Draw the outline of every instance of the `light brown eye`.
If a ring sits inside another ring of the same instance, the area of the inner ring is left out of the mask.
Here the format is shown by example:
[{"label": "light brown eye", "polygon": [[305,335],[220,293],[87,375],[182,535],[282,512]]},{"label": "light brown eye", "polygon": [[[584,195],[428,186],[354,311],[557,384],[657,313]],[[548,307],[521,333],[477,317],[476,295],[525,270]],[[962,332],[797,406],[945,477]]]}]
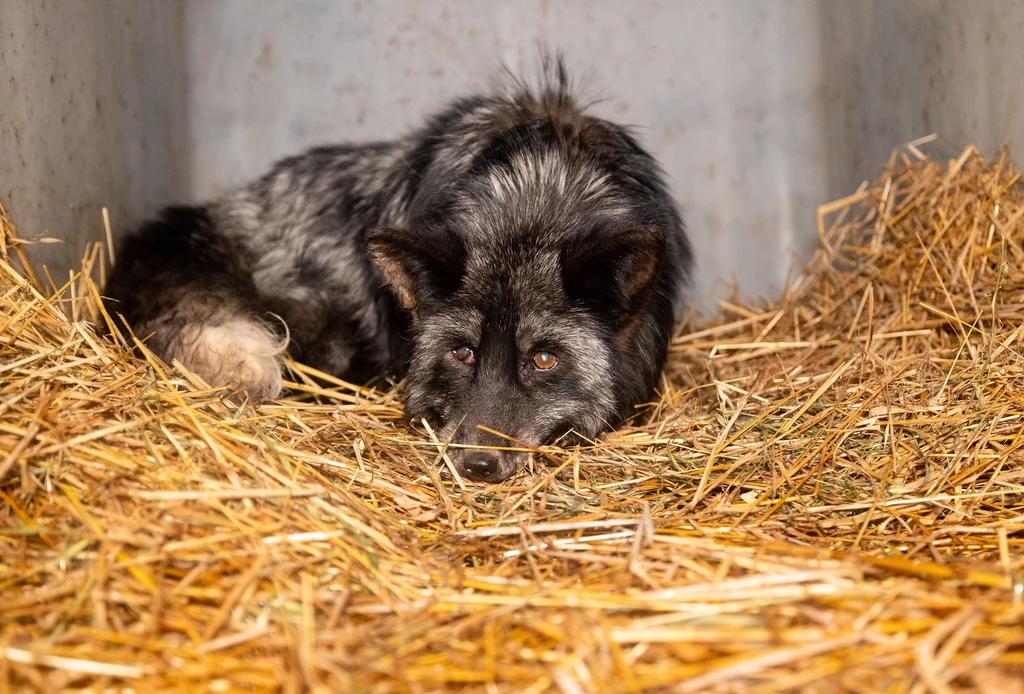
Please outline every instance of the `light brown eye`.
[{"label": "light brown eye", "polygon": [[475,354],[472,348],[465,346],[461,346],[452,350],[452,353],[456,360],[465,364],[470,365],[475,364]]},{"label": "light brown eye", "polygon": [[535,354],[533,358],[534,367],[540,370],[550,370],[558,363],[558,359],[554,354],[547,351],[540,351]]}]

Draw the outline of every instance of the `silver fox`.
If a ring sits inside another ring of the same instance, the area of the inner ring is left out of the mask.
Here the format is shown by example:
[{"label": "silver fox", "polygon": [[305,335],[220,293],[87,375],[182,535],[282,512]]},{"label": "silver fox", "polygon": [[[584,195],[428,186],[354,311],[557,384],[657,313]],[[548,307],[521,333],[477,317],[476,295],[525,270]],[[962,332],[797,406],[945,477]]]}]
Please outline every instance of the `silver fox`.
[{"label": "silver fox", "polygon": [[[681,218],[659,166],[626,128],[588,114],[575,100],[561,59],[544,61],[544,77],[534,89],[513,78],[492,93],[456,100],[407,137],[390,142],[320,147],[278,162],[264,177],[203,207],[173,207],[122,242],[116,270],[105,288],[110,314],[119,314],[162,359],[177,359],[212,384],[244,388],[255,402],[281,394],[283,351],[324,372],[359,383],[381,375],[406,378],[408,420],[427,419],[453,447],[449,451],[460,474],[492,483],[514,476],[526,459],[526,448],[569,437],[589,439],[628,416],[651,395],[664,362],[677,301],[691,270],[692,254]],[[283,319],[291,342],[266,325],[273,315]]]}]

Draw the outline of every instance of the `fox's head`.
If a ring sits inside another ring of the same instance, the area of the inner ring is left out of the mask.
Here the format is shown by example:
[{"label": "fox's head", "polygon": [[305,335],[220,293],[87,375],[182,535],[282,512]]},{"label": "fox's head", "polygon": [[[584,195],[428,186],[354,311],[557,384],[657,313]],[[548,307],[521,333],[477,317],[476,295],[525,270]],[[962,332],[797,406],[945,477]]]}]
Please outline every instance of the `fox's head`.
[{"label": "fox's head", "polygon": [[457,444],[448,451],[461,475],[494,483],[514,475],[527,460],[527,448],[552,442],[571,432],[590,439],[649,397],[665,358],[679,269],[667,260],[680,251],[670,234],[681,229],[673,207],[665,205],[659,177],[647,188],[625,160],[619,178],[576,150],[549,146],[551,135],[522,129],[479,156],[475,168],[426,213],[414,217],[408,230],[374,229],[367,234],[371,255],[402,307],[413,315],[412,354],[407,377],[407,415],[413,423],[424,417],[438,432],[438,438]]},{"label": "fox's head", "polygon": [[[623,383],[623,378],[645,380],[660,368],[663,355],[637,348],[633,333],[642,328],[644,295],[649,293],[664,245],[663,233],[655,227],[640,227],[565,248],[533,246],[528,239],[508,240],[499,246],[468,249],[452,236],[443,241],[403,231],[376,230],[370,244],[381,268],[405,308],[414,313],[412,356],[408,374],[407,416],[416,423],[422,417],[439,429],[438,437],[456,444],[448,452],[461,474],[476,479],[499,482],[515,474],[526,460],[524,448],[552,442],[570,432],[591,438],[619,418],[630,393],[649,389],[649,383]],[[459,445],[488,447],[473,450]]]}]

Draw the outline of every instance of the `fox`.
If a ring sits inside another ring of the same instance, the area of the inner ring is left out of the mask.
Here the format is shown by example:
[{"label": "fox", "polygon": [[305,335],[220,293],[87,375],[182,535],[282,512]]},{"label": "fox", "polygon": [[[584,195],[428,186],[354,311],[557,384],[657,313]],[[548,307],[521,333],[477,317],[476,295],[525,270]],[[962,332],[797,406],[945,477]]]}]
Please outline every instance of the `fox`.
[{"label": "fox", "polygon": [[407,135],[390,141],[319,146],[276,162],[265,175],[202,205],[169,207],[120,241],[115,265],[103,292],[106,307],[167,364],[176,359],[211,385],[239,389],[255,404],[282,395],[285,354],[322,372],[357,384],[383,377],[404,381],[405,415],[410,424],[429,423],[461,476],[485,483],[503,482],[520,472],[530,451],[550,443],[582,443],[623,422],[652,397],[665,361],[679,303],[692,271],[693,255],[683,220],[664,171],[630,128],[596,116],[575,91],[563,58],[543,59],[539,79],[531,82],[512,75],[480,93],[451,101]]}]

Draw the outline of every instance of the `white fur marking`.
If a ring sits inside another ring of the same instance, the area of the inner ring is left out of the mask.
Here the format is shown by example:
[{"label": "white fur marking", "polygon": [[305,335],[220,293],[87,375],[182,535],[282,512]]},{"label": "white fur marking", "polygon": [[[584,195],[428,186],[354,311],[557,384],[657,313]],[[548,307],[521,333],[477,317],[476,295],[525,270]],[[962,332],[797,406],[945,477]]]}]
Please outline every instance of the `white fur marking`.
[{"label": "white fur marking", "polygon": [[190,325],[182,332],[183,353],[180,357],[182,362],[197,373],[212,386],[230,386],[247,390],[251,399],[257,402],[278,397],[282,391],[281,356],[287,347],[287,339],[281,341],[253,319],[238,317],[216,325]]}]

